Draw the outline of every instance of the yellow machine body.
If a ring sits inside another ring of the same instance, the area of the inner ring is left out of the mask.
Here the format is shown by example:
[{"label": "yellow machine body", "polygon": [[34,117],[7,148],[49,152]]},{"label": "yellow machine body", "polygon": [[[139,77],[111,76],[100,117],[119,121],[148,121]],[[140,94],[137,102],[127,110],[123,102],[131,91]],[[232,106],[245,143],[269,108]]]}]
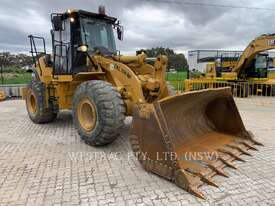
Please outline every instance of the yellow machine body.
[{"label": "yellow machine body", "polygon": [[[163,56],[157,57],[154,65],[146,64],[146,54],[141,54],[137,56],[115,56],[111,58],[107,58],[99,55],[92,58],[98,67],[97,71],[83,72],[78,73],[75,75],[53,75],[53,67],[47,67],[45,63],[45,57],[41,57],[39,60],[40,69],[38,66],[36,69],[40,81],[44,83],[48,89],[49,93],[46,96],[54,96],[58,101],[57,103],[60,110],[71,109],[72,98],[77,87],[83,82],[91,80],[103,80],[113,84],[121,94],[124,101],[127,106],[127,114],[131,116],[133,104],[151,102],[162,98],[168,96],[168,91],[165,79],[166,66],[168,62],[167,57]],[[22,91],[23,100],[26,96],[26,91]]]}]

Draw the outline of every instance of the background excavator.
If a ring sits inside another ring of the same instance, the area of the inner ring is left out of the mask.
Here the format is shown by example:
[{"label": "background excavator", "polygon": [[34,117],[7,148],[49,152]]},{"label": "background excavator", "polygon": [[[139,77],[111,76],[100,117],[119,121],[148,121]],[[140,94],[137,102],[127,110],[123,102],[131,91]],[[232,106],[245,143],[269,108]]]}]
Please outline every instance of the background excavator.
[{"label": "background excavator", "polygon": [[[272,50],[275,49],[275,34],[265,34],[258,37],[251,41],[242,54],[239,58],[223,59],[221,56],[217,61],[207,64],[206,68],[205,75],[202,79],[208,79],[216,81],[224,81],[232,83],[241,83],[242,85],[249,84],[262,84],[262,90],[267,91],[275,97],[275,77],[274,72],[268,69],[274,66],[273,59],[269,57],[267,53],[262,53],[268,50]],[[238,89],[247,90],[239,92],[245,95],[244,96],[248,95],[249,86],[243,86]],[[253,91],[253,88],[250,89]]]},{"label": "background excavator", "polygon": [[[233,67],[232,73],[235,73],[235,77],[236,77],[241,80],[269,82],[274,82],[275,85],[275,79],[268,79],[269,58],[267,54],[263,54],[260,52],[262,52],[275,49],[275,34],[271,34],[269,35],[262,35],[258,37],[252,41],[250,43],[244,51],[237,63],[235,67]],[[231,76],[234,77],[234,75]]]},{"label": "background excavator", "polygon": [[[165,82],[165,75],[167,63],[167,57],[161,55],[155,58],[153,65],[147,63],[149,60],[144,53],[134,56],[124,56],[117,54],[113,29],[116,28],[118,39],[122,40],[123,29],[116,18],[105,15],[105,8],[100,6],[98,14],[81,10],[69,10],[63,13],[55,13],[51,15],[53,29],[51,30],[53,51],[51,55],[46,53],[45,42],[44,38],[30,35],[31,50],[34,60],[33,79],[30,85],[22,90],[22,95],[26,102],[26,106],[30,119],[35,123],[45,123],[54,121],[60,110],[72,110],[74,124],[80,136],[87,144],[95,146],[105,145],[114,141],[118,136],[126,115],[133,116],[130,140],[133,151],[145,169],[172,181],[189,192],[199,197],[204,198],[203,194],[198,191],[198,187],[205,183],[216,186],[212,179],[215,174],[227,176],[223,169],[228,166],[234,168],[233,160],[241,160],[241,154],[248,154],[249,150],[256,149],[255,145],[260,145],[245,128],[231,94],[230,89],[217,89],[174,95],[175,91]],[[208,153],[217,153],[216,158],[201,158],[189,159],[185,154]],[[37,41],[41,41],[43,50],[38,52]]]}]

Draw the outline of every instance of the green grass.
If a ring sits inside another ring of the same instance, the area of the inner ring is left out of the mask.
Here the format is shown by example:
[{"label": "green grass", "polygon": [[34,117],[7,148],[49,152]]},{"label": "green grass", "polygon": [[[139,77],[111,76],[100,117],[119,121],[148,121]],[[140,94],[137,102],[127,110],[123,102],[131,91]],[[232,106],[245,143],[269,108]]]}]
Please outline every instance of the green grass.
[{"label": "green grass", "polygon": [[[24,72],[24,73],[16,71],[11,72],[12,76],[6,77],[4,79],[4,84],[25,84],[30,82],[31,80],[31,73],[28,73]],[[180,83],[181,84],[187,77],[187,72],[167,72],[166,75],[166,80],[170,82],[174,85],[175,88],[178,88]],[[1,78],[0,80],[0,85],[1,83]]]},{"label": "green grass", "polygon": [[3,69],[3,72],[6,73],[21,74],[25,73],[27,72],[23,69],[19,67],[7,67]]},{"label": "green grass", "polygon": [[[31,73],[18,73],[14,74],[13,72],[13,76],[5,77],[4,78],[4,82],[2,83],[7,84],[26,84],[30,82],[31,80]],[[0,85],[2,82],[0,77],[0,79]]]},{"label": "green grass", "polygon": [[26,84],[30,82],[31,80],[31,73],[25,72],[27,71],[19,67],[15,67],[11,66],[12,67],[7,67],[3,68],[3,81],[2,83],[1,73],[0,76],[0,84]]},{"label": "green grass", "polygon": [[166,80],[170,82],[174,87],[177,90],[183,91],[184,89],[184,80],[187,79],[187,72],[167,72],[166,75]]},{"label": "green grass", "polygon": [[187,77],[187,72],[167,72],[166,75],[166,80],[169,81],[184,81]]}]

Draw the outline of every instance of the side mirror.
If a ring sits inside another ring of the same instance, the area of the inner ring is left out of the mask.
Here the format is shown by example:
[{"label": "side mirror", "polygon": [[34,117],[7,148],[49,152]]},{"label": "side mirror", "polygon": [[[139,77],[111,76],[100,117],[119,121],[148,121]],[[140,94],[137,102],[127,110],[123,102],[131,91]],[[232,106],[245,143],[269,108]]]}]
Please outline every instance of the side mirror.
[{"label": "side mirror", "polygon": [[123,34],[124,32],[123,27],[119,26],[117,28],[117,35],[119,40],[122,41],[123,39]]},{"label": "side mirror", "polygon": [[62,16],[61,16],[57,15],[59,16],[55,16],[52,18],[53,30],[56,31],[62,31],[63,29],[63,27]]}]

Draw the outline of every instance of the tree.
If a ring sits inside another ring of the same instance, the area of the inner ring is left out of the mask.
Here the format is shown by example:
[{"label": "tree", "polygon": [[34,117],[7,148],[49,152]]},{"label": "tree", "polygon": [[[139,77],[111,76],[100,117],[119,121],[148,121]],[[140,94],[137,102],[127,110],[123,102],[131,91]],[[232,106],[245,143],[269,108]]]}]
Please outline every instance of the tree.
[{"label": "tree", "polygon": [[180,53],[179,54],[175,53],[173,49],[160,47],[156,47],[156,48],[149,49],[143,50],[143,49],[136,52],[138,54],[142,52],[145,52],[148,57],[156,57],[159,55],[165,55],[167,56],[169,61],[168,64],[168,70],[184,71],[188,70],[188,64],[184,54]]},{"label": "tree", "polygon": [[8,57],[10,57],[10,53],[8,52],[2,52],[4,53],[0,53],[0,65],[3,66],[8,66],[10,62],[10,58]]},{"label": "tree", "polygon": [[18,67],[18,68],[26,66],[31,66],[33,64],[33,60],[32,57],[25,54],[12,54],[8,52],[2,52],[4,53],[0,53],[0,65],[4,66],[5,67]]}]

